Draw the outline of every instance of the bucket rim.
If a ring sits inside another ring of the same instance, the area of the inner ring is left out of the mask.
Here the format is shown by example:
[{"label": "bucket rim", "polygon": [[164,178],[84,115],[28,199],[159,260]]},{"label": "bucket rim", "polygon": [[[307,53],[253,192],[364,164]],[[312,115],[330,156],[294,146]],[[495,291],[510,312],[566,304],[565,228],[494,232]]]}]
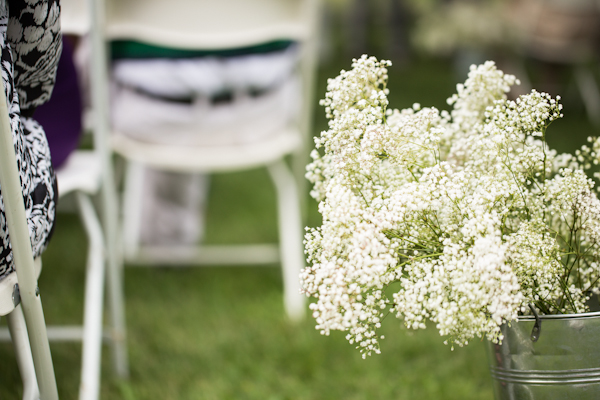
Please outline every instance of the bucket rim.
[{"label": "bucket rim", "polygon": [[[563,320],[583,319],[600,317],[600,312],[586,312],[588,313],[567,314],[563,314],[539,315],[539,319],[546,320]],[[526,315],[522,316],[519,316],[516,321],[535,321],[536,317],[533,315]]]}]

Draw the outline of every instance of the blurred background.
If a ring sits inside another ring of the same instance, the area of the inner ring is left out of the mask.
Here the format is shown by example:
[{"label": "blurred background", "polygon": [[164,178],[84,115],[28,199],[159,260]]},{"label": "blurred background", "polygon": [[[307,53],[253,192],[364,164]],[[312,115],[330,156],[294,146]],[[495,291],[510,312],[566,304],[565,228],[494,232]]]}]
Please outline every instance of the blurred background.
[{"label": "blurred background", "polygon": [[[109,352],[104,348],[101,399],[439,399],[491,399],[493,395],[483,341],[475,341],[464,348],[450,349],[434,329],[415,332],[406,330],[400,321],[390,317],[383,324],[382,354],[364,360],[339,332],[328,337],[320,336],[311,317],[292,325],[283,314],[281,271],[271,266],[233,267],[125,268],[125,297],[131,376],[126,382],[116,379],[110,367]],[[389,71],[390,105],[394,108],[409,108],[414,102],[447,110],[446,99],[452,95],[458,82],[465,80],[469,65],[491,59],[504,71],[515,74],[522,82],[515,94],[535,89],[563,97],[564,119],[554,122],[546,135],[551,146],[562,152],[572,152],[600,132],[599,51],[598,44],[600,1],[593,0],[328,0],[322,2],[319,42],[319,58],[312,133],[317,135],[328,126],[318,101],[325,94],[326,80],[351,67],[351,59],[367,54],[394,62]],[[277,220],[274,189],[264,168],[245,172],[216,175],[210,179],[203,240],[207,243],[277,241]],[[78,217],[69,213],[60,213],[52,243],[44,255],[44,264],[61,269],[61,274],[42,273],[41,279],[47,323],[73,324],[81,319],[83,291],[81,286],[87,246]],[[77,394],[81,345],[55,342],[51,346],[61,399],[75,399]],[[0,344],[0,398],[20,399],[22,389],[11,344]],[[306,225],[314,226],[321,224],[317,206],[305,191],[308,206]],[[74,293],[64,297],[65,288]]]}]

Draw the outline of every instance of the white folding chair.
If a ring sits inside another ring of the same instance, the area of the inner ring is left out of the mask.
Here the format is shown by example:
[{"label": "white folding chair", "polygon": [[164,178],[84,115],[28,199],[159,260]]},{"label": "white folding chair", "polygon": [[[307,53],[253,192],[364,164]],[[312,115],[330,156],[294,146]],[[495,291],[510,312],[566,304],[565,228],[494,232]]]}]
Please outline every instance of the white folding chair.
[{"label": "white folding chair", "polygon": [[43,399],[58,400],[58,394],[48,340],[47,331],[37,281],[41,268],[41,259],[34,260],[24,206],[19,173],[15,154],[5,93],[3,88],[0,92],[0,181],[7,223],[15,265],[15,271],[0,281],[0,315],[6,315],[24,387],[23,400]]},{"label": "white folding chair", "polygon": [[[302,81],[302,111],[298,122],[263,141],[241,145],[208,148],[158,145],[136,140],[116,132],[111,135],[113,150],[126,160],[126,171],[123,210],[123,238],[125,259],[134,265],[224,265],[282,263],[286,315],[295,321],[305,314],[305,298],[299,294],[299,274],[304,265],[300,196],[298,190],[298,181],[284,160],[285,155],[293,155],[296,176],[303,176],[308,152],[312,91],[316,61],[315,37],[319,0],[224,0],[220,1],[174,0],[107,0],[104,30],[105,40],[128,39],[161,46],[182,49],[231,49],[256,45],[275,40],[291,40],[300,43],[301,53],[299,71]],[[139,232],[140,222],[141,184],[145,168],[188,173],[216,173],[242,170],[266,166],[277,190],[279,221],[279,244],[191,246],[145,246],[140,243]],[[99,81],[96,87],[107,88],[107,73],[97,73],[92,79]],[[105,52],[105,42],[93,42],[93,52]]]},{"label": "white folding chair", "polygon": [[[128,363],[122,289],[122,259],[117,251],[115,232],[118,224],[117,220],[116,197],[113,179],[111,156],[106,135],[102,136],[103,131],[99,129],[94,131],[94,150],[78,150],[71,154],[65,164],[56,170],[60,199],[73,195],[88,239],[88,248],[84,296],[84,313],[82,326],[49,326],[47,329],[49,341],[82,341],[81,378],[79,388],[79,400],[93,400],[99,398],[101,369],[101,350],[103,339],[108,339],[112,346],[114,368],[118,377],[128,377]],[[106,332],[103,327],[103,311],[105,280],[105,273],[110,320]],[[104,225],[100,223],[92,199],[99,195]],[[92,99],[95,109],[102,110],[102,104],[98,96]],[[0,330],[0,339],[8,339],[8,332]]]}]

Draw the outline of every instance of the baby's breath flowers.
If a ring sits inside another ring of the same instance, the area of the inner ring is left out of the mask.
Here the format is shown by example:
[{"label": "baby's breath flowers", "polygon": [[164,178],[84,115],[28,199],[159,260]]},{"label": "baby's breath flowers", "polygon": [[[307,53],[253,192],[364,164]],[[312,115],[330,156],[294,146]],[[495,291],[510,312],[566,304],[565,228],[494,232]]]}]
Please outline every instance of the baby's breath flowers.
[{"label": "baby's breath flowers", "polygon": [[378,328],[389,313],[397,317],[410,329],[424,329],[428,321],[434,324],[447,342],[462,346],[474,337],[484,337],[496,343],[503,339],[499,326],[534,307],[542,313],[579,313],[587,311],[586,300],[599,291],[600,265],[600,204],[592,180],[585,172],[599,163],[600,143],[595,138],[574,156],[560,155],[546,145],[546,131],[551,122],[562,117],[560,99],[535,91],[511,101],[506,95],[517,79],[498,70],[493,62],[471,67],[468,78],[447,101],[453,108],[448,112],[418,105],[402,110],[388,109],[387,68],[391,63],[364,56],[352,63],[352,69],[328,81],[328,91],[322,103],[329,119],[329,129],[315,139],[318,150],[312,152],[313,161],[307,168],[307,177],[314,185],[311,195],[318,200],[323,222],[320,227],[307,229],[305,244],[309,265],[301,274],[303,292],[318,300],[310,305],[319,330],[326,335],[332,330],[348,331],[347,337],[365,356],[380,352]]}]

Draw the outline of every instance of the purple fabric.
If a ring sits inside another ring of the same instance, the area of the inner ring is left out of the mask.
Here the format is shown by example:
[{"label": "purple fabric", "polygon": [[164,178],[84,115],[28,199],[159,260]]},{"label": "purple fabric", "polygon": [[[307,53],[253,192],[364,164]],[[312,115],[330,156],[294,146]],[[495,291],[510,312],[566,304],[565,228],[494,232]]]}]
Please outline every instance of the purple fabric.
[{"label": "purple fabric", "polygon": [[73,49],[71,43],[63,37],[63,50],[59,61],[55,85],[50,100],[36,109],[34,117],[44,128],[49,144],[53,167],[58,169],[73,151],[77,148],[82,130],[82,107],[81,94],[76,71],[73,61]]}]

